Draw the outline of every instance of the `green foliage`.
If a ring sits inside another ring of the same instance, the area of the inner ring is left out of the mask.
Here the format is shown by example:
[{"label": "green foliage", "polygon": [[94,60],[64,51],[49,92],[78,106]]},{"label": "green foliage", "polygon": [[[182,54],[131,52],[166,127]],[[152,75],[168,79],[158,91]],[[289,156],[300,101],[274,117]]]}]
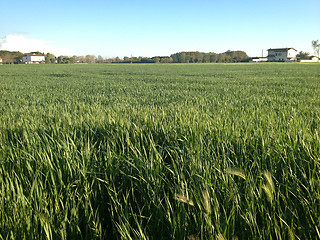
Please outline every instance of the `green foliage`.
[{"label": "green foliage", "polygon": [[12,51],[0,50],[0,58],[2,59],[3,63],[11,64],[16,63],[20,63],[22,60],[23,53],[22,53],[18,51]]},{"label": "green foliage", "polygon": [[0,239],[315,239],[319,238],[320,200],[320,146],[319,142],[320,102],[319,67],[314,64],[181,64],[39,65],[0,66]]},{"label": "green foliage", "polygon": [[45,56],[45,63],[48,64],[54,64],[56,61],[55,55],[50,53],[47,53]]},{"label": "green foliage", "polygon": [[297,59],[309,59],[310,57],[310,53],[309,52],[305,52],[301,51],[297,54],[296,58],[297,56]]},{"label": "green foliage", "polygon": [[[173,54],[170,56],[157,56],[150,58],[141,56],[137,57],[131,56],[130,58],[126,56],[122,60],[118,57],[114,58],[105,59],[101,56],[95,57],[94,55],[78,56],[73,56],[71,57],[62,55],[56,58],[54,55],[49,53],[45,54],[45,60],[46,64],[58,63],[59,64],[82,63],[211,63],[216,62],[221,63],[246,62],[250,59],[245,52],[241,51],[232,51],[228,50],[227,52],[219,54],[212,53],[192,52],[182,52]],[[4,58],[4,63],[22,63],[22,58],[23,54],[19,52],[0,51],[0,57]],[[43,54],[38,52],[34,52],[38,54]]]},{"label": "green foliage", "polygon": [[172,61],[176,63],[213,63],[217,62],[220,63],[224,63],[241,62],[248,61],[249,58],[245,52],[241,51],[232,51],[228,50],[227,52],[218,54],[214,53],[192,52],[182,52],[176,53],[171,55]]}]

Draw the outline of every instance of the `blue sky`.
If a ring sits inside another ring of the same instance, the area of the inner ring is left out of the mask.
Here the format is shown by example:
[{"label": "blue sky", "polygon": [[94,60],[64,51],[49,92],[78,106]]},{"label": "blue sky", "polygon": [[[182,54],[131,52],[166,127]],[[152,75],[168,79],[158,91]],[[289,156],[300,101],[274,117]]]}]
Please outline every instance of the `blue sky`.
[{"label": "blue sky", "polygon": [[29,0],[29,1],[17,0],[13,1],[2,1],[0,11],[0,50],[40,51],[71,55],[85,55],[89,54],[100,55],[104,57],[127,56],[150,56],[169,55],[176,52],[185,51],[223,52],[227,50],[245,50],[249,56],[260,56],[263,48],[265,56],[268,48],[285,47],[293,47],[300,51],[307,51],[313,54],[311,44],[312,40],[320,39],[320,0],[277,0],[245,0],[241,1],[229,0],[166,0],[150,1],[140,0],[107,1],[98,0],[84,1],[80,0],[48,1]]}]

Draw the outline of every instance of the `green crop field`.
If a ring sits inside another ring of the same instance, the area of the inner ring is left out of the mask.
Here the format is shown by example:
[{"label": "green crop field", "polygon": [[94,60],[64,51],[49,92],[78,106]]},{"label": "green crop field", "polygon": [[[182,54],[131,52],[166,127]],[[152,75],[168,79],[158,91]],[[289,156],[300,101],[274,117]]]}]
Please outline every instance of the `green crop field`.
[{"label": "green crop field", "polygon": [[231,239],[320,239],[320,64],[292,64],[152,64],[32,65],[0,65],[0,239]]}]

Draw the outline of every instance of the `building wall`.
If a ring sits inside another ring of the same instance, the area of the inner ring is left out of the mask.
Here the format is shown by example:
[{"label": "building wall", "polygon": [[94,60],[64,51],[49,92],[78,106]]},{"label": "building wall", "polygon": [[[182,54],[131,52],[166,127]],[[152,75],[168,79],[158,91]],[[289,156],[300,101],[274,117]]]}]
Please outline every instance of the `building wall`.
[{"label": "building wall", "polygon": [[45,57],[43,56],[31,56],[31,61],[34,62],[32,61],[36,62],[40,62],[45,61]]},{"label": "building wall", "polygon": [[287,59],[287,52],[286,50],[284,51],[275,51],[275,56],[276,54],[275,58],[275,61],[286,61]]},{"label": "building wall", "polygon": [[257,58],[252,58],[252,62],[267,62],[268,59],[265,57],[261,57]]},{"label": "building wall", "polygon": [[27,62],[31,62],[31,56],[30,55],[26,55],[25,57],[24,55],[22,59],[24,63]]},{"label": "building wall", "polygon": [[296,50],[292,49],[291,48],[288,52],[288,55],[287,56],[289,59],[296,58],[297,52]]},{"label": "building wall", "polygon": [[302,62],[319,62],[319,59],[317,57],[313,57],[309,60],[305,60],[305,59],[299,61]]},{"label": "building wall", "polygon": [[23,56],[22,61],[23,59],[23,63],[31,63],[35,62],[36,63],[43,62],[45,61],[45,57],[44,56],[40,56],[26,55],[27,56]]},{"label": "building wall", "polygon": [[276,54],[274,50],[268,50],[268,54],[269,58],[268,56],[268,61],[275,61],[275,56]]},{"label": "building wall", "polygon": [[268,53],[268,61],[291,61],[296,60],[296,54],[297,54],[296,50],[292,49],[286,50],[288,49],[283,49],[285,50],[269,50]]}]

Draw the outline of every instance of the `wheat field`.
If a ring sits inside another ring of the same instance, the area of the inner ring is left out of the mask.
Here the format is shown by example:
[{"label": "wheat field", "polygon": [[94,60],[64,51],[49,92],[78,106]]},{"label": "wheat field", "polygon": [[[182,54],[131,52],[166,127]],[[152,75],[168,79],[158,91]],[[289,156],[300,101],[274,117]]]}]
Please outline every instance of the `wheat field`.
[{"label": "wheat field", "polygon": [[0,65],[0,239],[320,239],[320,64],[267,64],[148,64],[28,65]]}]

